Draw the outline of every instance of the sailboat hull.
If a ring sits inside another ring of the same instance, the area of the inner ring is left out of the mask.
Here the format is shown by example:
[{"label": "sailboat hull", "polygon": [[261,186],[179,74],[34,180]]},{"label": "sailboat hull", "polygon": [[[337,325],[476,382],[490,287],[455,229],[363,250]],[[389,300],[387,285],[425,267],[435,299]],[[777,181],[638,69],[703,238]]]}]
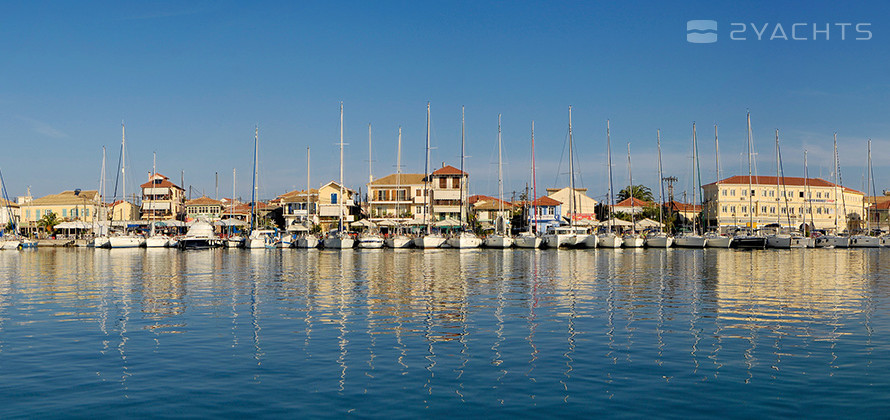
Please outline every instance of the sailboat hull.
[{"label": "sailboat hull", "polygon": [[707,243],[707,238],[701,236],[695,235],[690,235],[686,236],[682,236],[675,238],[674,242],[674,246],[678,247],[689,248],[704,248]]},{"label": "sailboat hull", "polygon": [[296,244],[297,249],[298,248],[306,249],[317,248],[320,242],[318,238],[314,236],[302,236],[297,239]]},{"label": "sailboat hull", "polygon": [[437,235],[424,235],[426,236],[421,236],[414,239],[414,243],[415,247],[420,248],[426,249],[433,248],[438,248],[442,246],[445,242],[445,238]]},{"label": "sailboat hull", "polygon": [[351,238],[345,237],[335,237],[331,238],[325,238],[323,244],[324,248],[329,249],[351,249],[355,244],[355,240]]},{"label": "sailboat hull", "polygon": [[716,235],[714,236],[708,236],[707,239],[706,247],[711,248],[730,248],[732,244],[733,238],[729,236]]},{"label": "sailboat hull", "polygon": [[767,245],[766,237],[758,236],[738,236],[733,238],[731,245],[733,248],[744,249],[765,249]]},{"label": "sailboat hull", "polygon": [[514,245],[519,248],[539,248],[543,241],[541,237],[534,235],[521,235],[514,238]]},{"label": "sailboat hull", "polygon": [[373,249],[383,248],[384,244],[384,240],[381,236],[375,235],[371,235],[367,236],[359,237],[358,244],[358,248]]},{"label": "sailboat hull", "polygon": [[145,243],[145,239],[140,237],[130,236],[115,236],[109,238],[109,244],[110,248],[135,248],[143,246]]},{"label": "sailboat hull", "polygon": [[673,243],[673,238],[665,235],[663,236],[657,236],[646,238],[645,243],[646,247],[657,248],[666,248],[670,247]]},{"label": "sailboat hull", "polygon": [[145,239],[145,246],[148,248],[164,248],[168,247],[170,242],[170,238],[163,236],[153,236]]},{"label": "sailboat hull", "polygon": [[0,242],[0,250],[16,250],[20,248],[21,242],[17,240],[3,240],[1,241]]},{"label": "sailboat hull", "polygon": [[598,246],[602,248],[621,248],[624,244],[624,239],[616,235],[612,234],[613,235],[608,235],[601,237],[599,241]]},{"label": "sailboat hull", "polygon": [[384,242],[387,247],[396,249],[407,248],[414,246],[412,238],[401,235],[386,238]]},{"label": "sailboat hull", "polygon": [[850,247],[861,248],[877,248],[881,246],[881,238],[868,236],[864,235],[857,235],[850,238]]},{"label": "sailboat hull", "polygon": [[630,235],[623,238],[623,246],[627,248],[639,248],[644,246],[644,239],[637,235]]},{"label": "sailboat hull", "polygon": [[497,235],[491,235],[493,236],[486,237],[483,242],[483,246],[490,248],[498,248],[502,249],[509,248],[513,245],[513,239],[507,236]]}]

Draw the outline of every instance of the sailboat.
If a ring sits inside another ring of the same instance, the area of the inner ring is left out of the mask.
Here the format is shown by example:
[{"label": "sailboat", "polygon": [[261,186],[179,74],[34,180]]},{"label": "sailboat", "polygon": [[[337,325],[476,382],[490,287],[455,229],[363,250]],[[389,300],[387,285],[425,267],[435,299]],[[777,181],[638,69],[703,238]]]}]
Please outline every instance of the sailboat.
[{"label": "sailboat", "polygon": [[[462,178],[460,185],[460,231],[447,239],[446,243],[453,248],[464,249],[473,248],[477,248],[482,244],[482,240],[468,228],[463,216],[469,212],[464,201],[466,184],[465,180]],[[461,176],[463,177],[464,171],[465,149],[465,127],[464,108],[462,105],[461,144],[461,157],[460,168]]]},{"label": "sailboat", "polygon": [[[235,235],[233,231],[234,227],[230,224],[228,228],[228,237],[225,242],[226,248],[238,248],[244,245],[245,238],[239,235]],[[233,192],[231,201],[229,203],[229,220],[234,222],[234,214],[236,190],[236,168],[233,168]]]},{"label": "sailboat", "polygon": [[[404,234],[402,226],[400,226],[395,234],[389,235],[384,241],[385,246],[392,248],[407,248],[413,246],[413,239],[410,237]],[[401,185],[401,152],[402,134],[401,125],[399,129],[397,151],[397,163],[396,167],[397,171],[396,177],[397,181],[397,191],[395,199],[396,203],[395,209],[396,217],[399,217],[399,201],[403,200],[400,194],[402,190]]]},{"label": "sailboat", "polygon": [[574,222],[576,212],[576,195],[574,181],[574,167],[573,142],[572,119],[572,107],[569,105],[569,176],[570,184],[569,207],[569,224],[551,227],[543,237],[542,246],[550,248],[573,247],[578,245],[579,237]]},{"label": "sailboat", "polygon": [[755,228],[755,223],[753,217],[754,212],[753,189],[752,185],[753,181],[752,170],[753,144],[750,113],[749,111],[746,118],[747,120],[747,140],[748,162],[748,179],[749,181],[746,195],[750,198],[747,208],[749,216],[748,227],[742,232],[735,235],[732,241],[732,247],[736,248],[751,249],[765,249],[766,245],[766,238],[756,233]]},{"label": "sailboat", "polygon": [[[145,238],[141,236],[137,236],[132,234],[125,234],[114,235],[109,238],[109,246],[112,248],[131,248],[140,247],[145,244]],[[125,127],[122,123],[121,165],[122,194],[124,202],[127,202],[126,191],[126,162]],[[124,228],[126,232],[126,226]]]},{"label": "sailboat", "polygon": [[[804,234],[806,241],[806,248],[814,248],[816,244],[816,239],[813,232],[814,226],[811,202],[811,195],[809,187],[808,162],[807,150],[805,148],[804,153],[804,181],[805,205],[804,224],[805,222]],[[809,217],[809,221],[807,221],[807,217]]]},{"label": "sailboat", "polygon": [[[674,245],[678,247],[695,248],[704,248],[708,240],[698,232],[697,219],[699,217],[695,216],[692,219],[692,231],[682,233],[675,238]],[[692,167],[693,187],[693,196],[692,203],[694,207],[697,200],[697,190],[701,187],[697,177],[698,171],[697,140],[695,123],[693,123],[693,134],[692,138],[693,144],[693,163]]]},{"label": "sailboat", "polygon": [[[850,247],[867,248],[876,248],[881,246],[881,238],[873,236],[871,236],[871,218],[868,213],[864,199],[863,204],[862,213],[866,219],[866,229],[865,234],[861,234],[855,235],[850,238]],[[868,141],[868,163],[867,161],[868,179],[866,189],[866,194],[871,193],[875,197],[874,188],[874,182],[872,173],[871,144],[870,138]]]},{"label": "sailboat", "polygon": [[[772,248],[784,249],[797,248],[806,248],[806,240],[801,236],[784,231],[781,225],[781,217],[782,211],[777,211],[777,221],[774,233],[767,236],[767,247]],[[778,129],[776,129],[776,193],[777,200],[782,201],[784,205],[781,207],[788,216],[789,226],[790,224],[790,216],[787,201],[787,191],[784,191],[784,176],[781,167],[781,159]],[[782,189],[780,192],[780,181]]]},{"label": "sailboat", "polygon": [[611,142],[610,139],[610,123],[607,119],[607,156],[609,177],[608,192],[608,199],[609,203],[607,207],[607,228],[606,233],[599,237],[599,246],[606,248],[620,248],[623,244],[623,239],[612,230],[612,224],[613,220],[612,215],[612,209],[615,203],[614,202],[612,174]]},{"label": "sailboat", "polygon": [[[151,216],[149,219],[151,224],[150,235],[145,241],[145,246],[148,248],[164,248],[170,246],[171,239],[164,235],[156,234],[156,222]],[[154,186],[154,178],[156,175],[156,152],[153,155],[153,164],[152,175],[149,180]],[[152,203],[153,191],[149,191],[149,203],[148,207],[149,211],[153,212]]]},{"label": "sailboat", "polygon": [[[712,202],[715,204],[714,211],[716,223],[716,230],[705,233],[705,236],[707,240],[706,246],[710,248],[727,248],[731,247],[733,238],[730,236],[720,234],[720,228],[719,209],[715,206],[718,202],[715,198]],[[721,179],[720,176],[719,153],[718,126],[715,123],[715,146],[716,180],[717,191],[719,191],[719,187]]]},{"label": "sailboat", "polygon": [[445,241],[445,237],[438,233],[431,232],[432,198],[430,183],[430,174],[429,170],[430,164],[430,104],[428,101],[427,108],[426,135],[426,159],[425,164],[424,191],[423,195],[424,199],[424,218],[425,232],[414,239],[414,245],[419,248],[439,248]]},{"label": "sailboat", "polygon": [[324,248],[339,249],[351,249],[355,241],[344,228],[344,203],[346,199],[344,194],[343,179],[343,149],[344,145],[343,140],[343,104],[341,101],[340,106],[340,140],[339,147],[340,161],[339,172],[340,176],[339,183],[340,192],[337,198],[338,208],[338,224],[337,229],[329,232],[323,243]]},{"label": "sailboat", "polygon": [[664,195],[662,166],[660,140],[660,130],[657,130],[658,169],[659,187],[659,232],[649,235],[645,240],[645,245],[648,247],[659,248],[667,248],[671,246],[673,242],[673,238],[664,232],[663,210],[664,206]]},{"label": "sailboat", "polygon": [[642,247],[644,244],[644,240],[642,236],[637,233],[635,216],[634,211],[634,203],[635,199],[633,195],[633,182],[631,164],[630,143],[627,144],[628,160],[628,169],[631,203],[631,215],[632,231],[623,237],[623,247],[633,248]]},{"label": "sailboat", "polygon": [[520,248],[537,248],[541,246],[542,238],[535,230],[538,226],[538,212],[536,202],[537,202],[536,183],[535,155],[534,121],[532,121],[531,134],[531,162],[532,188],[532,200],[528,203],[532,211],[533,219],[528,222],[528,230],[519,234],[514,240],[514,244]]},{"label": "sailboat", "polygon": [[257,183],[258,173],[258,125],[255,129],[254,171],[253,172],[251,202],[250,225],[250,233],[244,243],[244,247],[248,249],[255,249],[272,248],[276,246],[274,235],[274,231],[266,229],[258,229],[257,216],[257,199],[258,187]]},{"label": "sailboat", "polygon": [[104,202],[106,195],[106,150],[103,145],[102,162],[99,185],[100,199],[99,205],[94,209],[93,228],[94,237],[89,246],[96,248],[108,248],[110,245],[108,231],[110,224],[107,218],[107,208]]},{"label": "sailboat", "polygon": [[834,233],[818,238],[816,242],[816,247],[848,248],[850,244],[850,237],[841,234],[838,209],[838,200],[841,200],[844,204],[842,208],[842,214],[846,225],[846,212],[844,190],[839,171],[839,162],[837,144],[837,134],[835,131],[834,136],[834,204],[835,224],[835,229]]},{"label": "sailboat", "polygon": [[[375,228],[368,228],[366,231],[359,235],[358,240],[358,248],[368,248],[373,249],[382,248],[384,245],[384,239]],[[373,159],[371,145],[372,135],[371,128],[371,123],[368,124],[369,166],[369,186],[373,179],[373,174],[372,169],[373,163]]]},{"label": "sailboat", "polygon": [[513,243],[513,239],[510,235],[509,230],[507,226],[508,222],[504,215],[504,210],[502,160],[501,122],[501,114],[498,114],[498,206],[498,215],[495,221],[495,230],[494,234],[488,236],[484,239],[483,243],[485,247],[496,248],[507,248],[511,247]]},{"label": "sailboat", "polygon": [[[308,230],[304,232],[297,238],[295,246],[298,248],[310,249],[318,247],[320,241],[316,235]],[[310,148],[307,146],[307,177],[306,200],[306,215],[307,229],[311,224],[311,208],[310,171]]]},{"label": "sailboat", "polygon": [[12,226],[12,232],[10,233],[6,232],[5,227],[7,226],[0,226],[0,250],[16,250],[21,248],[22,244],[22,240],[19,236],[18,231],[18,224],[14,213],[8,205],[9,199],[2,174],[0,171],[0,188],[2,188],[2,211],[6,213],[7,219]]}]

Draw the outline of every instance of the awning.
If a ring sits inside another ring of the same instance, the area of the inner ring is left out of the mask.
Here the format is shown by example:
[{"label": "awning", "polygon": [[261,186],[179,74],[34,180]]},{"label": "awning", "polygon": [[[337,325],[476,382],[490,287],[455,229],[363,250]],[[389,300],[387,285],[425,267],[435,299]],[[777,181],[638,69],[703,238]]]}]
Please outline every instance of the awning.
[{"label": "awning", "polygon": [[63,222],[58,224],[53,228],[58,229],[91,229],[95,226],[91,223],[87,223],[82,221],[71,221],[67,222]]},{"label": "awning", "polygon": [[[633,223],[619,219],[617,219],[613,218],[612,220],[611,218],[611,226],[624,226],[629,227],[633,226]],[[610,224],[608,220],[600,223],[601,226],[609,226]]]},{"label": "awning", "polygon": [[457,220],[452,218],[447,218],[433,223],[433,226],[438,228],[457,227],[461,227],[461,223]]},{"label": "awning", "polygon": [[367,219],[363,219],[352,223],[350,223],[350,227],[354,227],[373,228],[377,226],[376,224]]},{"label": "awning", "polygon": [[650,227],[658,227],[662,226],[662,224],[654,220],[647,218],[641,220],[636,222],[636,225],[639,227],[649,228]]}]

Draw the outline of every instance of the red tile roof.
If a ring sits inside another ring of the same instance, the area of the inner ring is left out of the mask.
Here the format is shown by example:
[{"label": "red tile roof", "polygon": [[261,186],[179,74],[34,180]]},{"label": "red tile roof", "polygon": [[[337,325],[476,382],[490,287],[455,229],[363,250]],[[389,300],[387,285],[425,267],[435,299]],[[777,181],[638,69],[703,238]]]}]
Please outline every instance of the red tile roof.
[{"label": "red tile roof", "polygon": [[647,207],[655,205],[653,202],[641,200],[634,197],[630,197],[614,205],[616,207]]},{"label": "red tile roof", "polygon": [[496,198],[488,196],[482,195],[473,195],[468,198],[468,203],[471,205],[475,204],[478,201],[490,201],[497,200]]},{"label": "red tile roof", "polygon": [[447,165],[431,173],[431,175],[438,175],[436,176],[445,175],[468,175],[464,172],[462,172],[458,169],[450,165]]},{"label": "red tile roof", "polygon": [[213,199],[205,196],[203,196],[195,199],[189,200],[185,203],[186,206],[205,205],[215,205],[222,206],[222,202]]},{"label": "red tile roof", "polygon": [[156,172],[155,176],[162,178],[162,181],[158,183],[153,183],[154,176],[149,176],[149,181],[145,183],[140,185],[140,188],[150,188],[154,187],[163,188],[171,188],[183,189],[169,181],[169,178],[161,174],[157,173]]},{"label": "red tile roof", "polygon": [[[836,187],[837,185],[831,182],[818,178],[789,177],[787,176],[782,178],[774,176],[751,176],[750,179],[751,184],[760,185],[774,185],[782,183],[786,186],[803,186],[808,185],[812,187]],[[719,181],[719,184],[746,185],[749,183],[749,177],[746,175],[736,175]],[[853,193],[863,194],[862,192],[846,187],[844,187],[845,191]],[[705,184],[705,186],[715,185],[716,183]]]},{"label": "red tile roof", "polygon": [[702,207],[700,205],[696,205],[674,201],[671,201],[664,204],[673,211],[686,212],[700,212]]},{"label": "red tile roof", "polygon": [[533,202],[532,205],[539,206],[557,206],[562,204],[561,202],[552,198],[548,196],[542,196]]}]

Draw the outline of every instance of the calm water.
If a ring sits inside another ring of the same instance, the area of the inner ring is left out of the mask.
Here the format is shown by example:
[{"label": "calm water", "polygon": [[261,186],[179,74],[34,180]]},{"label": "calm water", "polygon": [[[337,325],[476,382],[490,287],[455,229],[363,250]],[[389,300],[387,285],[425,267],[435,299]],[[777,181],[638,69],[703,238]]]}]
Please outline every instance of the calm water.
[{"label": "calm water", "polygon": [[397,251],[214,250],[210,251],[45,249],[32,252],[0,252],[0,418],[55,415],[85,417],[129,416],[384,417],[515,415],[531,416],[786,417],[888,416],[890,405],[890,250],[805,250],[749,252],[729,250]]}]

